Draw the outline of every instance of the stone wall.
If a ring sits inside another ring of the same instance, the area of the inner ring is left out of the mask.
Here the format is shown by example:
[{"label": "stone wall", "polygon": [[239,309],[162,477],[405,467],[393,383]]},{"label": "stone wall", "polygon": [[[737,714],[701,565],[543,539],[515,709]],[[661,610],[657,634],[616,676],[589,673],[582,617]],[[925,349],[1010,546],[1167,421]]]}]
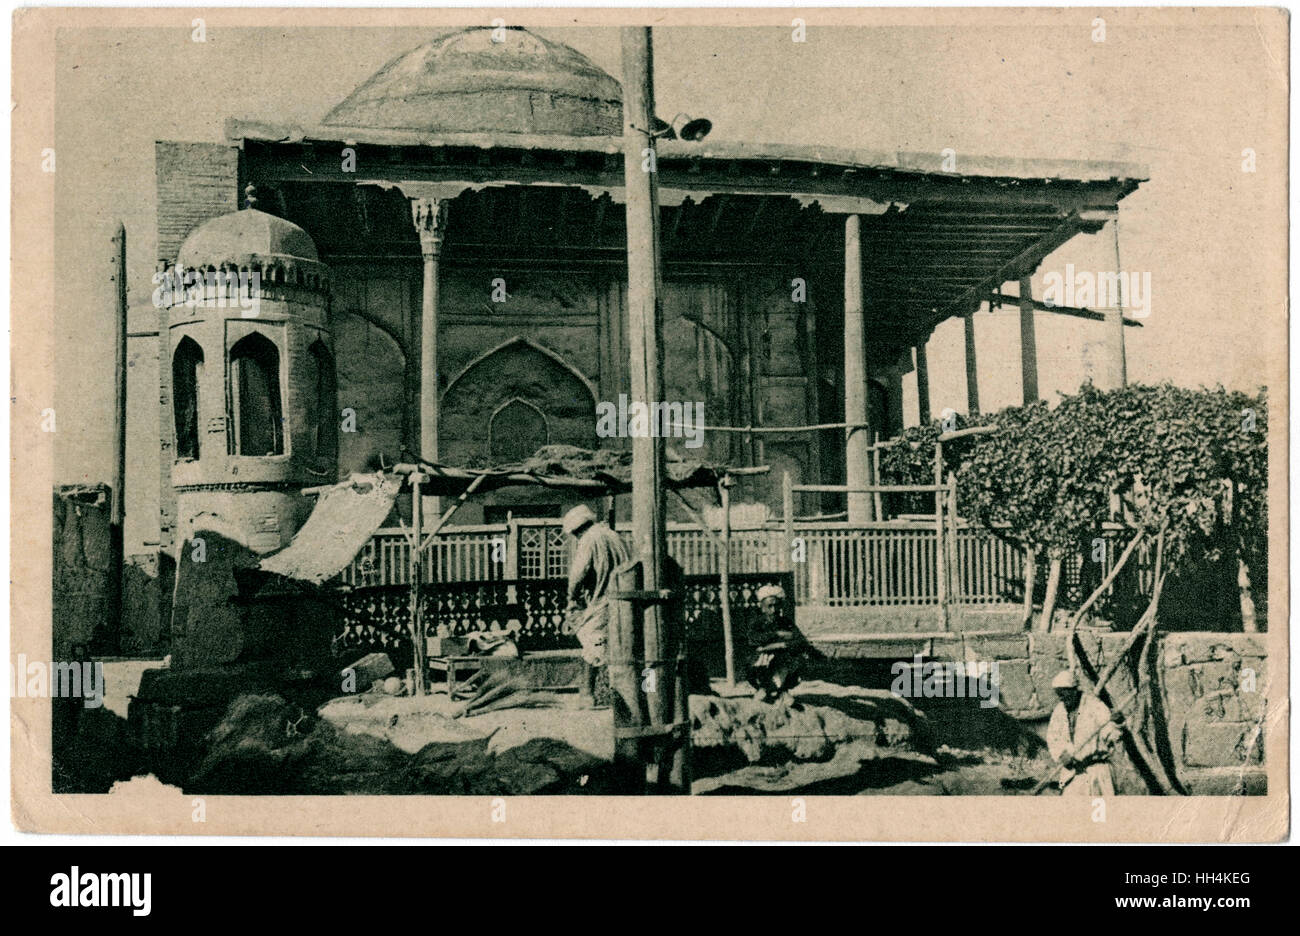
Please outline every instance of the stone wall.
[{"label": "stone wall", "polygon": [[[1172,764],[1182,785],[1193,793],[1222,794],[1264,791],[1263,723],[1268,692],[1267,651],[1257,635],[1208,632],[1161,633],[1151,655],[1157,690],[1153,715],[1156,725],[1163,721],[1166,731],[1153,739],[1157,754]],[[1021,721],[1040,721],[1049,717],[1056,700],[1050,684],[1054,675],[1067,667],[1065,634],[968,634],[936,638],[932,656],[937,659],[999,662],[1001,710]],[[1091,677],[1112,664],[1123,649],[1129,634],[1082,630],[1078,632],[1087,662],[1083,672]],[[1113,703],[1128,700],[1135,690],[1136,660],[1121,665],[1105,687]],[[1137,705],[1123,706],[1131,716]]]},{"label": "stone wall", "polygon": [[[1209,792],[1230,793],[1243,784],[1249,787],[1262,782],[1263,734],[1266,700],[1272,688],[1268,682],[1267,651],[1258,635],[1196,632],[1163,635],[1161,646],[1162,700],[1167,713],[1169,743],[1186,770]],[[1285,693],[1285,687],[1278,687],[1275,696]]]}]

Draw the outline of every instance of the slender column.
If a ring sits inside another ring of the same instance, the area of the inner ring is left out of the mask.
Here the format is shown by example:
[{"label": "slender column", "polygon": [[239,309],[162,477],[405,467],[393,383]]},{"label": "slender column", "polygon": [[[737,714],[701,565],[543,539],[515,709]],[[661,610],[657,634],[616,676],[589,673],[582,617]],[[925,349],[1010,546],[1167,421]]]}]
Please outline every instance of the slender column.
[{"label": "slender column", "polygon": [[[846,429],[846,484],[850,491],[863,488],[870,483],[870,443],[869,410],[865,353],[865,330],[860,231],[860,215],[851,214],[846,217],[845,229],[844,310],[844,336],[845,422],[851,425]],[[847,498],[847,517],[849,524],[870,522],[872,506],[871,495],[863,493],[848,493]]]},{"label": "slender column", "polygon": [[922,342],[914,347],[919,425],[925,426],[931,422],[931,410],[926,343]]},{"label": "slender column", "polygon": [[971,416],[979,415],[980,411],[974,322],[975,309],[964,315],[966,382],[967,386],[968,412]]},{"label": "slender column", "polygon": [[1022,385],[1023,403],[1027,405],[1039,399],[1034,310],[1032,299],[1032,278],[1026,275],[1020,279],[1020,326]]},{"label": "slender column", "polygon": [[1121,282],[1120,293],[1116,297],[1115,308],[1106,313],[1107,319],[1105,325],[1106,333],[1107,355],[1113,388],[1122,389],[1127,384],[1123,305],[1123,270],[1120,255],[1118,221],[1117,216],[1108,223],[1112,229],[1115,263],[1115,272]]},{"label": "slender column", "polygon": [[438,269],[446,222],[447,204],[445,200],[434,198],[412,198],[411,203],[413,221],[420,240],[423,263],[423,283],[421,317],[420,436],[420,456],[429,462],[436,462],[438,457],[439,390],[437,377]]},{"label": "slender column", "polygon": [[[127,366],[128,304],[126,257],[126,232],[123,224],[119,221],[113,234],[111,246],[111,277],[114,289],[115,353],[115,395],[113,416],[114,460],[111,495],[110,530],[109,626],[115,634],[121,634],[123,604],[125,488],[126,470]],[[170,358],[164,358],[160,366],[170,368]]]}]

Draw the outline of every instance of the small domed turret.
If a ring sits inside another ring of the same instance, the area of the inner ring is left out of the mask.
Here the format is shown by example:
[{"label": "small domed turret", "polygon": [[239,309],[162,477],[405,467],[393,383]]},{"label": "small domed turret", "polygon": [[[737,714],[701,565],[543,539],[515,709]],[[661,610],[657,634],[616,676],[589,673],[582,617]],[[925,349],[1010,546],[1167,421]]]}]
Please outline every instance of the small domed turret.
[{"label": "small domed turret", "polygon": [[208,221],[188,236],[155,296],[167,310],[171,363],[171,399],[162,416],[173,427],[173,485],[177,491],[180,541],[191,535],[196,517],[221,525],[228,535],[257,554],[285,546],[303,519],[299,489],[336,479],[338,414],[335,403],[335,371],[328,317],[328,273],[308,232],[289,221],[258,210],[251,185],[247,193],[250,207]]}]

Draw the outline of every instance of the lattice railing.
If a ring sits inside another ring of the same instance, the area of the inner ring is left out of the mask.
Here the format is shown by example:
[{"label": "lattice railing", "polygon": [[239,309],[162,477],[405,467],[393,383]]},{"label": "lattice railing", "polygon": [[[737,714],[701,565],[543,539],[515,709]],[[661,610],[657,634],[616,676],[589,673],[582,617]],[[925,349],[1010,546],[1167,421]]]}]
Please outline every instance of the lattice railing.
[{"label": "lattice railing", "polygon": [[[938,597],[934,523],[890,521],[851,527],[842,523],[795,523],[795,555],[790,558],[783,528],[733,530],[730,551],[732,575],[790,572],[797,604],[849,606],[936,604]],[[424,580],[428,583],[448,584],[561,578],[566,574],[571,545],[555,520],[521,520],[508,524],[456,527],[438,536],[428,551]],[[1023,589],[1024,557],[1011,543],[967,522],[958,521],[952,600],[959,603],[987,604],[1019,601]],[[409,584],[410,551],[402,530],[380,530],[335,584],[357,588]],[[669,553],[688,575],[720,575],[720,558],[715,540],[693,525],[672,523],[668,531]],[[1063,571],[1062,602],[1077,602],[1100,580],[1123,548],[1127,532],[1107,529],[1105,556],[1096,564],[1089,549],[1066,562]],[[1140,549],[1137,561],[1140,587],[1149,590],[1152,558]],[[1040,568],[1040,587],[1045,575]]]},{"label": "lattice railing", "polygon": [[[513,621],[519,624],[519,645],[524,650],[577,648],[577,639],[563,634],[567,579],[558,578],[444,583],[422,589],[421,605],[426,637],[436,635],[443,626],[450,637],[507,628]],[[401,585],[363,587],[337,595],[342,614],[340,629],[333,639],[336,653],[368,649],[393,650],[410,647],[410,587]],[[685,576],[682,589],[682,613],[688,628],[712,629],[720,618],[719,583],[715,576]],[[757,588],[766,583],[788,584],[788,574],[751,573],[734,576],[731,582],[733,618],[739,622],[757,613]]]}]

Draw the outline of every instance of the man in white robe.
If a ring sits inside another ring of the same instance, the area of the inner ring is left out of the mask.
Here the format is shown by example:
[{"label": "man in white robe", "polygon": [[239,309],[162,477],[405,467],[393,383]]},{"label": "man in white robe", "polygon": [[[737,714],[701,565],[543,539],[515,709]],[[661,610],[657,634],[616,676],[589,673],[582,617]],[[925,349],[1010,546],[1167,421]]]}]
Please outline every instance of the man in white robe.
[{"label": "man in white robe", "polygon": [[1060,700],[1051,715],[1046,739],[1050,755],[1062,765],[1058,781],[1063,795],[1106,796],[1115,794],[1110,762],[1111,752],[1123,737],[1122,718],[1116,719],[1105,704],[1094,695],[1082,693],[1073,671],[1060,672],[1053,680],[1052,686]]}]

